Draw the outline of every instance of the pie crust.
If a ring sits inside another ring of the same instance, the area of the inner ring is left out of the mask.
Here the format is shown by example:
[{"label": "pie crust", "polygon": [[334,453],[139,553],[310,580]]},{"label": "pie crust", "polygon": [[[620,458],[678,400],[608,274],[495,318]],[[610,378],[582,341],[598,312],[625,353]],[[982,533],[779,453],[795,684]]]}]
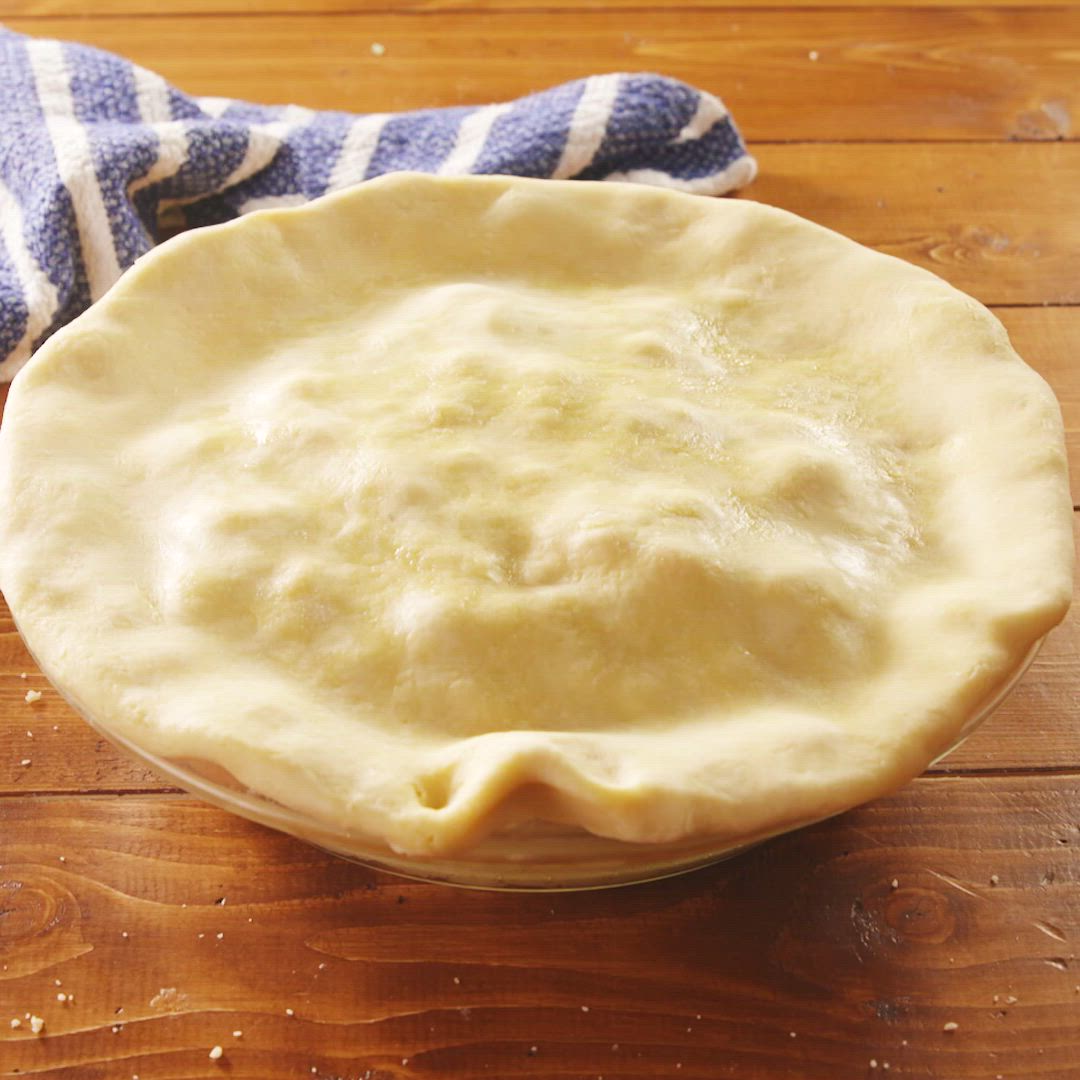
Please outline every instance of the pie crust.
[{"label": "pie crust", "polygon": [[489,834],[539,818],[625,841],[664,845],[700,835],[730,843],[829,815],[902,785],[941,753],[1065,612],[1072,593],[1072,522],[1060,412],[1047,384],[1018,358],[990,312],[931,274],[778,209],[619,184],[397,174],[295,209],[265,211],[179,236],[147,255],[93,308],[43,346],[14,381],[0,437],[0,586],[42,667],[88,716],[155,755],[210,761],[262,796],[416,856],[454,856]]}]

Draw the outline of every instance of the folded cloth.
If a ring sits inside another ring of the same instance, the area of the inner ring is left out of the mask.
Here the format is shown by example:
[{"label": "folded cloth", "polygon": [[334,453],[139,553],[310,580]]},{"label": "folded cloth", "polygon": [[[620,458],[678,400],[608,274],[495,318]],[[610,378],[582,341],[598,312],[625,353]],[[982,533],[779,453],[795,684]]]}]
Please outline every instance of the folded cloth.
[{"label": "folded cloth", "polygon": [[499,173],[544,177],[638,181],[703,194],[721,194],[749,183],[757,170],[721,100],[680,82],[652,74],[606,74],[578,80],[504,104],[420,110],[408,113],[357,115],[185,95],[154,73],[107,52],[68,42],[33,39],[0,28],[0,381],[10,379],[42,341],[100,297],[129,265],[156,243],[162,212],[179,213],[187,227],[221,222],[256,209],[300,203],[387,172],[409,169],[442,174]]}]

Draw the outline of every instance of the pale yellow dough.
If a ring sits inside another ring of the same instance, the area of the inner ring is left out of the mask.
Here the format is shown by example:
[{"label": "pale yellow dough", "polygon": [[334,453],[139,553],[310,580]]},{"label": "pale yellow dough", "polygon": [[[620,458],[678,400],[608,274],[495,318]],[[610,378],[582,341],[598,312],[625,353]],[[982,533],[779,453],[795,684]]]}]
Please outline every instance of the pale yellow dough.
[{"label": "pale yellow dough", "polygon": [[0,583],[28,642],[50,676],[91,716],[153,753],[212,761],[268,797],[415,854],[452,855],[488,833],[536,814],[616,839],[660,843],[698,835],[738,841],[838,811],[903,783],[934,759],[1065,611],[1071,595],[1071,514],[1060,413],[1047,385],[1015,355],[1000,324],[981,306],[927,273],[774,208],[617,185],[398,175],[292,210],[264,212],[176,238],[140,261],[102,301],[43,347],[14,382],[0,439]]}]

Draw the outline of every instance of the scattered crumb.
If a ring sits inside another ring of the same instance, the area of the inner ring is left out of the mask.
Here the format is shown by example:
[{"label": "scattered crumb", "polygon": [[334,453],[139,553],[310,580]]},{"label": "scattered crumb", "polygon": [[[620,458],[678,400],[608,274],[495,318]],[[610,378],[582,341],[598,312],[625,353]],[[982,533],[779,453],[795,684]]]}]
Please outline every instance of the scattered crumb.
[{"label": "scattered crumb", "polygon": [[584,1013],[588,1013],[590,1010],[588,1005],[582,1005],[580,1010]]},{"label": "scattered crumb", "polygon": [[620,1044],[616,1043],[613,1043],[611,1047],[612,1051],[618,1051],[619,1049]]},{"label": "scattered crumb", "polygon": [[224,936],[223,932],[218,932],[216,935],[217,940],[222,940]]},{"label": "scattered crumb", "polygon": [[285,1014],[290,1017],[294,1016],[294,1010],[291,1008],[286,1008],[285,1010]]},{"label": "scattered crumb", "polygon": [[10,1022],[10,1028],[15,1029],[20,1028],[23,1022],[18,1018],[13,1018]]},{"label": "scattered crumb", "polygon": [[54,980],[54,985],[58,987],[60,987],[62,984],[61,980],[58,978]]},{"label": "scattered crumb", "polygon": [[798,1034],[794,1031],[790,1031],[789,1033],[789,1037],[792,1038],[796,1038]]},{"label": "scattered crumb", "polygon": [[890,1063],[887,1061],[883,1061],[882,1066],[883,1070],[889,1070],[890,1068]]},{"label": "scattered crumb", "polygon": [[123,1030],[123,1024],[116,1024],[111,1026],[111,1033],[116,1034]]},{"label": "scattered crumb", "polygon": [[199,934],[198,932],[197,938],[201,940],[205,937],[204,933],[200,932]]},{"label": "scattered crumb", "polygon": [[20,764],[24,767],[29,767],[32,763],[32,759],[27,758],[21,760]]},{"label": "scattered crumb", "polygon": [[62,863],[66,862],[66,857],[62,855],[58,857],[58,861]]},{"label": "scattered crumb", "polygon": [[231,1033],[234,1038],[238,1038],[242,1037],[242,1030],[235,1030]]},{"label": "scattered crumb", "polygon": [[702,1020],[702,1014],[695,1014],[695,1019],[699,1021]]},{"label": "scattered crumb", "polygon": [[1014,1004],[1018,1002],[1019,998],[1013,995],[1008,995],[1005,999],[1006,1004]]},{"label": "scattered crumb", "polygon": [[538,1047],[534,1045],[530,1047],[530,1053],[535,1054],[538,1052]]},{"label": "scattered crumb", "polygon": [[57,732],[60,730],[60,726],[58,724],[54,724],[52,728],[53,732]]},{"label": "scattered crumb", "polygon": [[894,890],[899,888],[899,882],[897,878],[893,878],[891,882],[891,888]]},{"label": "scattered crumb", "polygon": [[129,935],[127,931],[122,931],[121,933],[121,937],[125,939],[129,937]]},{"label": "scattered crumb", "polygon": [[223,1048],[219,1045],[215,1045],[209,1052],[208,1057],[212,1060],[217,1060],[221,1058],[223,1054]]},{"label": "scattered crumb", "polygon": [[818,61],[819,57],[819,52],[816,50],[812,50],[808,52],[808,57],[810,61],[814,62]]},{"label": "scattered crumb", "polygon": [[373,42],[370,47],[371,54],[378,57],[385,55],[386,50],[384,44],[377,42]]},{"label": "scattered crumb", "polygon": [[44,1028],[45,1024],[44,1019],[35,1015],[31,1015],[29,1018],[31,1030],[34,1034],[40,1034]]},{"label": "scattered crumb", "polygon": [[26,734],[28,738],[33,739],[34,736],[32,731],[27,729]]},{"label": "scattered crumb", "polygon": [[460,985],[461,980],[458,976],[454,976],[453,981],[455,985]]},{"label": "scattered crumb", "polygon": [[869,1067],[872,1069],[878,1069],[878,1063],[876,1059],[871,1058],[869,1061]]},{"label": "scattered crumb", "polygon": [[952,1021],[946,1022],[943,1026],[943,1030],[946,1032],[953,1032],[959,1029],[959,1025],[957,1022]]},{"label": "scattered crumb", "polygon": [[908,1040],[904,1039],[901,1040],[901,1046],[905,1048],[908,1044]]},{"label": "scattered crumb", "polygon": [[407,1066],[409,1062],[409,1058],[406,1057],[401,1059],[401,1062],[402,1066]]},{"label": "scattered crumb", "polygon": [[999,875],[995,874],[991,874],[989,879],[991,886],[995,886],[999,884],[1000,880]]},{"label": "scattered crumb", "polygon": [[42,698],[42,692],[34,689],[31,689],[26,692],[24,700],[27,704],[32,704],[38,701]]},{"label": "scattered crumb", "polygon": [[56,1000],[61,1003],[67,1002],[67,995],[63,992],[59,992],[56,996]]},{"label": "scattered crumb", "polygon": [[19,678],[25,681],[28,677],[27,673],[23,672],[24,673],[20,673]]}]

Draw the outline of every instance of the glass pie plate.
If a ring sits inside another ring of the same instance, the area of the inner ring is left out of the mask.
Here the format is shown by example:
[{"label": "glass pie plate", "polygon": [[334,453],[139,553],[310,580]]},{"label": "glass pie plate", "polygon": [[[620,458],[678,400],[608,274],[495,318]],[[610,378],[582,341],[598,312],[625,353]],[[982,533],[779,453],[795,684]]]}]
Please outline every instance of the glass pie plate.
[{"label": "glass pie plate", "polygon": [[[736,855],[771,838],[832,816],[794,821],[770,832],[737,839],[697,836],[672,844],[635,844],[598,836],[580,829],[542,821],[529,822],[493,834],[451,859],[403,856],[375,838],[299,811],[246,787],[222,767],[210,761],[162,757],[112,730],[107,717],[93,715],[39,663],[52,685],[91,726],[114,745],[197,798],[242,817],[293,836],[326,851],[371,868],[414,879],[471,888],[528,891],[568,891],[636,884],[685,873]],[[937,764],[962,744],[1011,692],[1031,664],[1045,639],[1039,639],[1003,683],[974,710],[949,747],[930,764]]]}]

